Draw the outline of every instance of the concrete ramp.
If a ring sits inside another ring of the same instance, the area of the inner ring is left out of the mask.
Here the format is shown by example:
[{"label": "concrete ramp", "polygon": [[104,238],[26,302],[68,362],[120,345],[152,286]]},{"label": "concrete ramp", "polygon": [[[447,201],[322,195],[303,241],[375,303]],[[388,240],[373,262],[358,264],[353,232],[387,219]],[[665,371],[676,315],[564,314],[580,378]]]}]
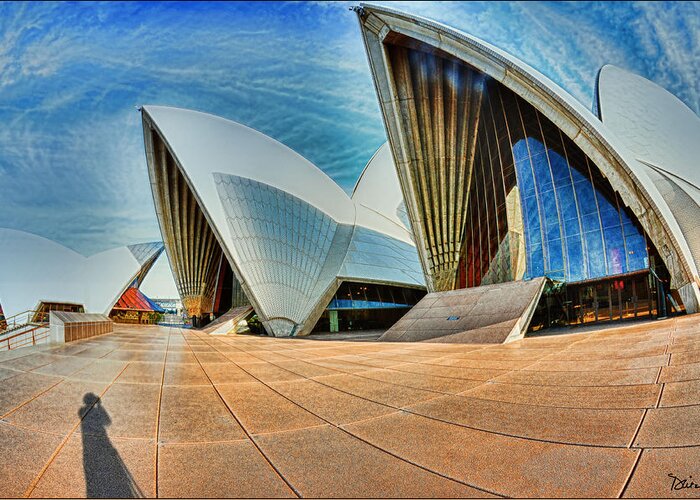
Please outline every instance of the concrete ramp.
[{"label": "concrete ramp", "polygon": [[523,337],[526,331],[544,288],[546,278],[542,277],[527,281],[520,281],[442,292],[429,293],[381,337],[378,341],[395,342],[483,343],[488,344],[509,342]]},{"label": "concrete ramp", "polygon": [[237,326],[239,322],[247,317],[253,310],[251,306],[248,305],[237,307],[231,309],[204,327],[199,330],[203,332],[212,335],[224,335],[237,333]]}]

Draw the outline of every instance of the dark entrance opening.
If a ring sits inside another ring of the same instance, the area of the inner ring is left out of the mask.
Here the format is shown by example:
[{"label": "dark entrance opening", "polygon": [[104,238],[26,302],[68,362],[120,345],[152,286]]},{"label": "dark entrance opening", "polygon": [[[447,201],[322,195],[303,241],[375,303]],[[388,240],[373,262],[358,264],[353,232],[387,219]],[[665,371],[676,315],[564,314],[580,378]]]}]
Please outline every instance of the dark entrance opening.
[{"label": "dark entrance opening", "polygon": [[215,316],[219,316],[227,311],[232,307],[234,274],[226,258],[222,254],[219,273],[218,277],[218,281],[213,310]]},{"label": "dark entrance opening", "polygon": [[686,313],[677,291],[670,291],[668,287],[668,276],[648,270],[610,277],[598,280],[575,283],[548,283],[531,321],[528,331],[535,331],[551,327],[575,326],[599,322],[628,321],[657,318]]},{"label": "dark entrance opening", "polygon": [[363,283],[343,282],[318,321],[312,332],[334,332],[369,330],[385,330],[395,323],[414,305],[426,294],[424,290],[386,285]]}]

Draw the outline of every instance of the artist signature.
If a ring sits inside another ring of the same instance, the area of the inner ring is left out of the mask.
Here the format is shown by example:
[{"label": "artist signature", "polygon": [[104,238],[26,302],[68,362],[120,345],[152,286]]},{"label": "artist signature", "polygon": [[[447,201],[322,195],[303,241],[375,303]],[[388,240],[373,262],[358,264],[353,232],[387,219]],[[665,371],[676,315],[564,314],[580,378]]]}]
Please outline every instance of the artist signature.
[{"label": "artist signature", "polygon": [[683,479],[678,477],[673,473],[669,473],[668,476],[672,478],[671,491],[674,491],[691,488],[693,489],[700,488],[700,484],[696,483],[692,480],[692,476]]}]

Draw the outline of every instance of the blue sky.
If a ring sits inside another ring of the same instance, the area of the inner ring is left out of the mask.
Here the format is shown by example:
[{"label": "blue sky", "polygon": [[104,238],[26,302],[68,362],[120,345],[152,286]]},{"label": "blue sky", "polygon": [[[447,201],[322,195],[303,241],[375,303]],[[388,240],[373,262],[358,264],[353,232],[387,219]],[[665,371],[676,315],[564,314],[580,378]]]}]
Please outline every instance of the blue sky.
[{"label": "blue sky", "polygon": [[[355,15],[347,9],[356,3],[10,3],[0,5],[0,226],[26,230],[54,239],[86,255],[119,245],[159,239],[145,163],[140,118],[135,106],[142,104],[162,104],[207,111],[246,124],[281,141],[313,162],[349,192],[366,161],[386,139]],[[487,40],[534,66],[590,108],[596,74],[601,65],[609,62],[642,75],[669,89],[697,113],[700,109],[700,3],[399,3],[392,6],[435,19]]]}]

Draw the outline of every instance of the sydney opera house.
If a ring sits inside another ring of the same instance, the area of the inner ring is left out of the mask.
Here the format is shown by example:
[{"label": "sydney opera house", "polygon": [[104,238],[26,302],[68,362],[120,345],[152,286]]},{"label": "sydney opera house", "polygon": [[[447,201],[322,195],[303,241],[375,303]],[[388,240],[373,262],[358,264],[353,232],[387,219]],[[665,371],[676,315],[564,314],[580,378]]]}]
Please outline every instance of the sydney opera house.
[{"label": "sydney opera house", "polygon": [[[251,304],[270,335],[304,335],[317,329],[388,328],[430,292],[385,338],[391,340],[424,338],[404,334],[431,318],[430,327],[451,334],[499,324],[498,341],[515,338],[532,328],[696,312],[699,304],[700,236],[693,225],[700,215],[697,162],[700,155],[699,118],[675,97],[652,82],[610,65],[600,69],[593,112],[587,109],[546,77],[494,46],[440,24],[381,7],[361,6],[356,9],[389,141],[371,158],[350,197],[310,162],[267,136],[219,117],[181,109],[147,106],[142,109],[145,148],[157,216],[179,292],[189,314],[204,321],[238,305]],[[502,304],[518,303],[501,318]],[[466,318],[482,315],[481,323]]]},{"label": "sydney opera house", "polygon": [[547,317],[539,319],[545,327],[553,318],[567,324],[698,311],[699,292],[700,234],[697,229],[700,178],[697,166],[700,149],[700,119],[677,98],[650,81],[612,66],[604,66],[599,72],[593,113],[543,75],[500,49],[438,23],[380,7],[361,6],[356,9],[384,121],[429,292],[473,289],[475,294],[484,285],[501,284],[499,300],[507,301],[510,293],[517,294],[519,282],[545,276],[551,286],[545,287]]},{"label": "sydney opera house", "polygon": [[[109,315],[124,293],[133,288],[137,290],[163,250],[163,244],[159,242],[137,244],[115,248],[87,257],[51,240],[30,233],[12,229],[0,228],[0,274],[3,278],[0,284],[0,311],[4,313],[4,319],[0,331],[5,336],[19,335],[26,324],[47,323],[49,311],[61,311]],[[7,320],[18,318],[8,326]]]},{"label": "sydney opera house", "polygon": [[[700,118],[674,96],[652,82],[611,65],[600,69],[591,111],[539,72],[487,43],[443,25],[383,7],[361,5],[346,15],[357,16],[388,140],[368,162],[349,195],[311,162],[266,135],[223,118],[185,109],[147,105],[140,109],[148,175],[162,241],[122,247],[87,257],[47,239],[9,228],[0,231],[0,498],[636,498],[697,497],[700,456],[700,230]],[[138,290],[161,254],[166,253],[180,300],[195,325],[187,329],[174,315],[156,326],[112,324],[126,318],[138,323],[159,306]],[[50,316],[50,325],[16,325],[21,311]],[[243,319],[249,319],[254,335],[233,335]],[[45,329],[39,343],[32,328]]]},{"label": "sydney opera house", "polygon": [[281,143],[242,125],[204,113],[168,107],[146,106],[142,108],[146,154],[156,212],[178,291],[189,315],[200,325],[234,307],[251,304],[268,334],[276,336],[306,335],[315,328],[330,331],[389,327],[425,294],[424,278],[407,221],[401,192],[388,146],[381,147],[367,165],[350,197],[318,168]]}]

